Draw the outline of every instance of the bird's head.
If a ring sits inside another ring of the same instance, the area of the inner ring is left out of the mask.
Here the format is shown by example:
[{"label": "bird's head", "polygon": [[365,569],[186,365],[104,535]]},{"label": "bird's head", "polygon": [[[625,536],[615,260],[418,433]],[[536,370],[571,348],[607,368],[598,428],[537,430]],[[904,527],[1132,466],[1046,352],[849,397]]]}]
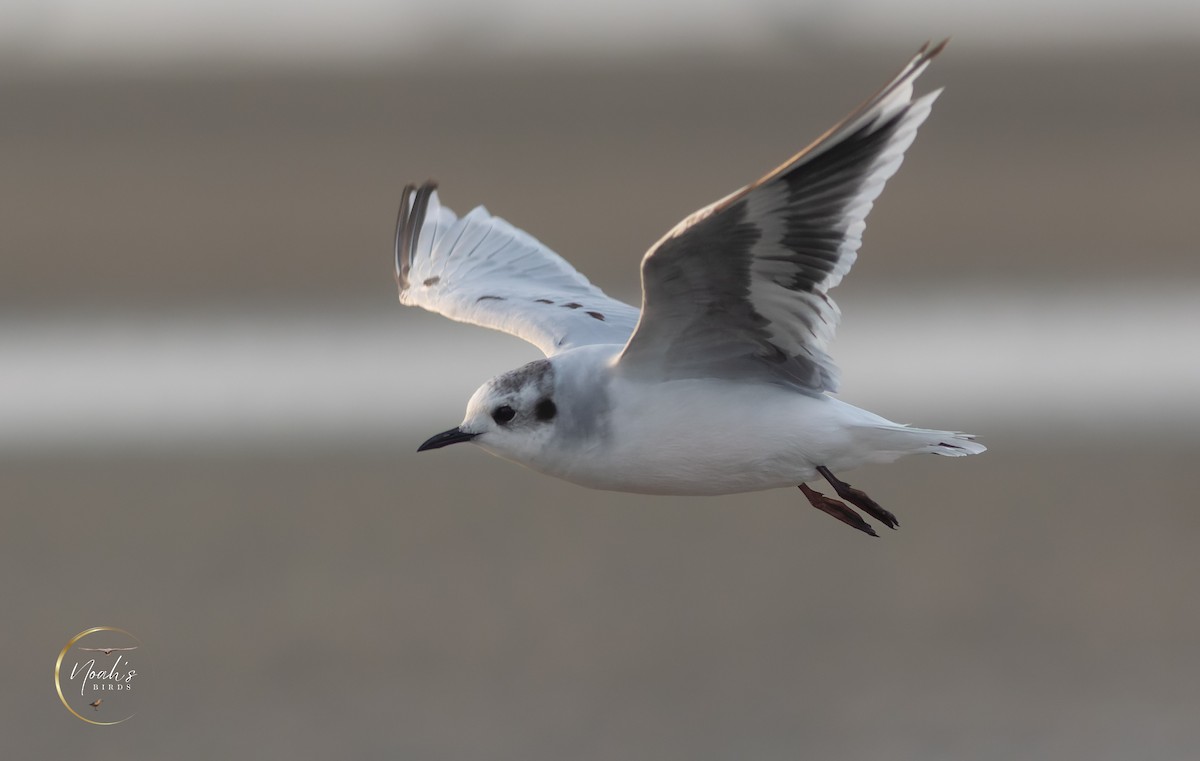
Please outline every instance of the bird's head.
[{"label": "bird's head", "polygon": [[452,444],[470,441],[501,457],[523,463],[536,459],[550,444],[558,414],[558,407],[554,398],[555,372],[551,360],[544,359],[532,362],[517,369],[492,378],[477,390],[468,402],[465,418],[459,426],[431,437],[419,447],[418,451],[440,448]]}]

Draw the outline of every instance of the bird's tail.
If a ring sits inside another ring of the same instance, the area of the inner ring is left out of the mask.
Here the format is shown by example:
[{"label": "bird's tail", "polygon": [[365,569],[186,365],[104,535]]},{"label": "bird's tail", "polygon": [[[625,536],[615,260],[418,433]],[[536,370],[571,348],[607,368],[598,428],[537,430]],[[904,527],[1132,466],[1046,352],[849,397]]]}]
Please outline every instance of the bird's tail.
[{"label": "bird's tail", "polygon": [[873,445],[884,451],[893,453],[897,456],[908,454],[925,453],[951,457],[958,457],[983,453],[987,448],[976,440],[974,435],[958,432],[916,428],[903,425],[870,426],[870,435]]}]

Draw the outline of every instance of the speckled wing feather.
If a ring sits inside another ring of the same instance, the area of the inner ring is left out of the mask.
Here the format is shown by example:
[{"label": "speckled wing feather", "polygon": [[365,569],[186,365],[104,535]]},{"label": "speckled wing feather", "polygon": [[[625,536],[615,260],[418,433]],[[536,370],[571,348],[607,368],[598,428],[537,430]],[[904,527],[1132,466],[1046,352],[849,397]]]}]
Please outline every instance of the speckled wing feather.
[{"label": "speckled wing feather", "polygon": [[914,100],[912,84],[944,45],[925,47],[887,85],[827,133],[768,175],[686,218],[650,249],[642,263],[643,301],[641,319],[618,364],[629,375],[660,379],[700,377],[758,377],[816,393],[837,389],[837,371],[826,351],[841,313],[826,293],[840,282],[855,261],[866,217],[887,180],[895,173],[940,90]]},{"label": "speckled wing feather", "polygon": [[639,313],[634,307],[608,297],[561,257],[535,239],[479,206],[461,218],[439,204],[433,181],[417,187],[410,185],[404,190],[398,218],[396,240],[396,275],[401,304],[418,306],[454,320],[500,330],[531,342],[548,356],[579,346],[597,344],[625,344],[636,324]]}]

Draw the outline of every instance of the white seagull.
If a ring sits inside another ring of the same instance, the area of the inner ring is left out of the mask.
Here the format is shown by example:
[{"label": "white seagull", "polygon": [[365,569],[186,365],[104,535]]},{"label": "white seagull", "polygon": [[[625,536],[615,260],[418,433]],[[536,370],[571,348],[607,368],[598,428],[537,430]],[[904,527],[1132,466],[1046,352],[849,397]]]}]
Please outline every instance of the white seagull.
[{"label": "white seagull", "polygon": [[591,488],[650,494],[719,495],[798,485],[813,506],[870,535],[873,527],[845,503],[820,493],[803,483],[822,476],[840,497],[893,529],[897,518],[833,474],[865,464],[890,462],[911,453],[962,456],[986,451],[967,434],[903,426],[834,398],[839,374],[827,352],[840,312],[828,295],[854,264],[867,215],[888,178],[894,174],[941,90],[913,99],[913,83],[944,44],[923,47],[886,86],[828,132],[769,174],[687,217],[650,248],[642,260],[642,309],[611,299],[541,242],[480,207],[460,218],[439,204],[434,182],[404,188],[394,252],[400,301],[464,322],[505,331],[535,344],[547,356],[489,380],[470,397],[462,424],[424,441],[418,452],[465,441],[537,471]]}]

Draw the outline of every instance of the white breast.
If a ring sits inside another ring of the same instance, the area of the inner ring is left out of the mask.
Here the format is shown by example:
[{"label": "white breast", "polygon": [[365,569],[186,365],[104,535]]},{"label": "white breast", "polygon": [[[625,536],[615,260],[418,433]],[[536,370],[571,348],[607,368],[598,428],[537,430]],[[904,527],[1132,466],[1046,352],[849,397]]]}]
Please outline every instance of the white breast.
[{"label": "white breast", "polygon": [[716,495],[791,486],[816,477],[816,465],[852,467],[853,436],[846,424],[855,418],[883,420],[827,397],[814,397],[779,387],[707,379],[646,383],[615,377],[608,384],[610,408],[607,428],[598,439],[577,450],[567,447],[547,452],[544,461],[529,464],[547,473],[592,488],[655,494]]}]

